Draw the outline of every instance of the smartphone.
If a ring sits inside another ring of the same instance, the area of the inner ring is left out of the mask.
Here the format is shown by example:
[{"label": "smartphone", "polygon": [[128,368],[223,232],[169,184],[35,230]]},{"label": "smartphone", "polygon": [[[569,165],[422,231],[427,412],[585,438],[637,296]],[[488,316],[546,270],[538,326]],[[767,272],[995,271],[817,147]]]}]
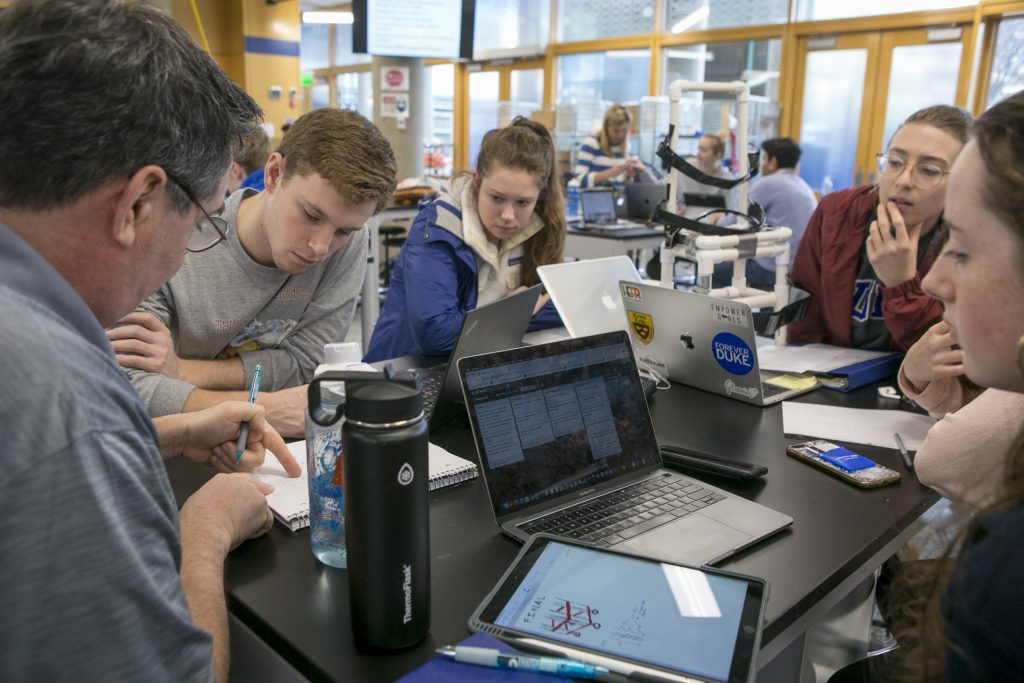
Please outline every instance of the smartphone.
[{"label": "smartphone", "polygon": [[823,470],[849,483],[862,488],[873,488],[899,482],[901,476],[899,472],[878,464],[866,457],[824,440],[815,440],[791,445],[786,449],[789,455]]},{"label": "smartphone", "polygon": [[633,680],[665,682],[747,683],[753,680],[768,588],[765,580],[707,567],[693,568],[593,547],[577,541],[539,534],[533,536],[469,620],[470,630],[485,632],[522,649],[580,660],[606,667]]}]

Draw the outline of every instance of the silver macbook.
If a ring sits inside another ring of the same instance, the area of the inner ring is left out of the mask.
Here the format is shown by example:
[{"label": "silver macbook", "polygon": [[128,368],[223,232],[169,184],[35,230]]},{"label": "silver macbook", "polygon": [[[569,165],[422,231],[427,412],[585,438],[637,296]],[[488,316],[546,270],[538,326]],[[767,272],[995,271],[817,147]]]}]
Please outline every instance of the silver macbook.
[{"label": "silver macbook", "polygon": [[712,564],[792,524],[791,517],[664,468],[627,334],[621,331],[465,358],[457,363],[484,479],[495,519],[502,531],[523,542],[535,533],[545,532],[671,562],[693,565]]},{"label": "silver macbook", "polygon": [[626,330],[622,301],[619,291],[619,280],[625,280],[639,283],[641,278],[631,259],[622,255],[613,257],[585,260],[540,266],[537,271],[546,291],[550,296],[570,336],[577,337],[617,330]]},{"label": "silver macbook", "polygon": [[816,388],[817,384],[794,388],[777,374],[760,372],[758,362],[753,317],[749,306],[740,302],[623,280],[619,284],[627,323],[638,360],[675,381],[759,406],[770,405]]},{"label": "silver macbook", "polygon": [[627,230],[647,227],[642,223],[618,219],[614,194],[611,189],[593,189],[580,192],[580,204],[584,229],[615,230]]}]

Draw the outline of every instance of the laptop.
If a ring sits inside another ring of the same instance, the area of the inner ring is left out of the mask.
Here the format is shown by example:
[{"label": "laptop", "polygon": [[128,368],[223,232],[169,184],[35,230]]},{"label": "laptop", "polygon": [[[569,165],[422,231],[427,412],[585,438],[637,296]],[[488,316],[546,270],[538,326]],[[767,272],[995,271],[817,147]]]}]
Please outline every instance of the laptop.
[{"label": "laptop", "polygon": [[619,280],[641,283],[641,277],[631,259],[623,254],[619,256],[584,260],[539,266],[537,272],[545,290],[550,296],[570,336],[577,337],[606,332],[628,329],[624,319],[624,311],[619,290]]},{"label": "laptop", "polygon": [[650,221],[656,209],[660,203],[667,199],[669,186],[663,183],[643,183],[635,182],[626,184],[626,202],[629,218],[642,221]]},{"label": "laptop", "polygon": [[523,337],[531,319],[542,287],[538,284],[523,291],[469,311],[464,316],[456,343],[448,360],[445,364],[417,370],[423,386],[424,415],[428,420],[431,431],[448,422],[455,416],[463,413],[462,394],[456,362],[464,356],[492,352],[521,346]]},{"label": "laptop", "polygon": [[683,196],[685,207],[683,213],[684,217],[696,220],[710,212],[726,208],[725,196],[717,194],[684,192]]},{"label": "laptop", "polygon": [[792,524],[792,518],[728,492],[664,468],[627,333],[616,332],[464,358],[457,363],[483,476],[495,519],[502,531],[522,542],[540,531],[665,561],[697,566],[714,563]]},{"label": "laptop", "polygon": [[617,218],[616,202],[613,191],[609,189],[583,190],[580,194],[580,203],[583,222],[582,226],[584,230],[617,231],[639,229],[648,229],[644,224]]},{"label": "laptop", "polygon": [[817,384],[792,388],[776,380],[782,373],[760,372],[751,307],[740,302],[623,280],[619,283],[627,322],[637,359],[674,381],[758,406],[770,405],[814,389]]}]

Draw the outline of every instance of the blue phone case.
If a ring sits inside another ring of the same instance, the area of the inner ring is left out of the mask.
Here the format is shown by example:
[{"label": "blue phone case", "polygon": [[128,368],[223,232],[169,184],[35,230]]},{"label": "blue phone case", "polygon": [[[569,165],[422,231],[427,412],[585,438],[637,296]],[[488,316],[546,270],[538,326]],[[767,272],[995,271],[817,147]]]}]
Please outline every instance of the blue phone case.
[{"label": "blue phone case", "polygon": [[827,451],[821,452],[820,457],[824,460],[834,465],[847,472],[852,472],[876,466],[875,462],[863,456],[841,447],[837,447]]}]

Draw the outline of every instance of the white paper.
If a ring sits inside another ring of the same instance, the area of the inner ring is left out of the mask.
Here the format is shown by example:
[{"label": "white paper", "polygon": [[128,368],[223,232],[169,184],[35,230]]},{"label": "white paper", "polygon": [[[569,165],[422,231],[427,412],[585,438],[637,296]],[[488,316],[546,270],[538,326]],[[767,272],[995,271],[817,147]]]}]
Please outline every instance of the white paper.
[{"label": "white paper", "polygon": [[896,448],[894,434],[899,433],[909,451],[917,451],[935,420],[929,416],[898,410],[877,410],[845,408],[783,401],[784,432],[788,434],[865,444],[888,448]]},{"label": "white paper", "polygon": [[780,372],[826,372],[860,362],[890,355],[889,351],[871,351],[820,344],[809,344],[797,346],[778,346],[772,343],[762,345],[759,337],[757,348],[759,366],[761,370]]}]

